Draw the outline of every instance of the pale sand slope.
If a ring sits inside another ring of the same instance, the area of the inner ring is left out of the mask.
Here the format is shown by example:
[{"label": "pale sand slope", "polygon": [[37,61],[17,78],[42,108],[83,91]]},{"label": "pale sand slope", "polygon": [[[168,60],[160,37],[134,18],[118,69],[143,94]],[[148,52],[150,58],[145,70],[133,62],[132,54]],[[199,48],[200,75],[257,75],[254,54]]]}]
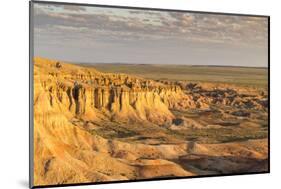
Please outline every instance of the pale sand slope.
[{"label": "pale sand slope", "polygon": [[[121,141],[115,138],[109,139],[90,132],[82,125],[73,124],[72,119],[103,121],[117,120],[130,121],[135,120],[150,123],[171,121],[174,117],[168,108],[180,106],[175,101],[182,99],[187,100],[179,108],[204,105],[203,101],[195,104],[177,88],[173,86],[166,86],[160,83],[138,79],[121,75],[109,75],[103,74],[93,69],[79,67],[74,65],[60,63],[61,67],[56,65],[56,61],[35,58],[34,78],[34,185],[43,185],[108,181],[119,180],[128,180],[177,176],[190,176],[206,174],[233,173],[241,171],[263,171],[267,170],[266,164],[268,147],[266,139],[232,143],[216,144],[199,144],[182,140],[175,144],[162,144],[154,145]],[[140,82],[140,86],[132,86],[130,84]],[[108,87],[113,85],[118,87]]]}]

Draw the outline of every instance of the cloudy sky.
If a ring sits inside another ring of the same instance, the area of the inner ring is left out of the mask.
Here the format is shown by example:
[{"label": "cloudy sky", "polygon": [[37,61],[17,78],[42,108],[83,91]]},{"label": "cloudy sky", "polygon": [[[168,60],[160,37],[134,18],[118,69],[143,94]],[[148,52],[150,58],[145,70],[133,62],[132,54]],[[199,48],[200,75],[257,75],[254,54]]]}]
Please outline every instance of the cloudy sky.
[{"label": "cloudy sky", "polygon": [[267,67],[267,47],[268,43],[267,18],[263,17],[251,17],[208,14],[157,11],[92,7],[65,5],[35,4],[34,7],[34,54],[37,56],[74,62],[93,63],[115,63],[170,64],[205,65],[257,66]]}]

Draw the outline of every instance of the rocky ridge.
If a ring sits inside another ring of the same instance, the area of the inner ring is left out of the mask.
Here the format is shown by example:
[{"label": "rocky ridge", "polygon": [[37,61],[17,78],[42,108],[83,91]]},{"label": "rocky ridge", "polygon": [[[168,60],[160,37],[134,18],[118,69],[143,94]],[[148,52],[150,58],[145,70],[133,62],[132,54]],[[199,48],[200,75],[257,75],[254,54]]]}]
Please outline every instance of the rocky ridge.
[{"label": "rocky ridge", "polygon": [[[223,88],[218,89],[198,86],[188,87],[188,84],[184,87],[176,83],[168,83],[141,78],[123,74],[113,74],[103,73],[91,68],[40,58],[34,58],[34,163],[34,181],[36,185],[76,183],[155,178],[178,176],[192,176],[197,175],[227,173],[248,172],[267,169],[267,150],[266,139],[247,141],[237,143],[209,144],[201,144],[174,137],[174,132],[162,126],[166,123],[173,124],[178,129],[182,123],[173,112],[177,110],[202,110],[203,114],[210,112],[211,105],[227,105],[233,107],[237,106],[238,110],[246,108],[259,109],[266,112],[266,99],[263,104],[258,101],[266,98],[266,94],[257,94],[243,98],[243,94]],[[102,136],[110,122],[110,132],[118,127],[117,133],[123,130],[122,123],[126,124],[125,131],[132,131],[135,122],[139,123],[136,132],[144,132],[144,135],[137,133],[132,138],[128,137],[122,140],[123,136],[115,135],[115,137]],[[189,127],[197,124],[194,120],[185,118],[184,123]],[[244,111],[228,112],[240,116],[247,116]],[[227,103],[219,99],[224,99],[229,96],[234,96]],[[247,101],[251,101],[253,105],[248,107]],[[104,129],[99,134],[95,129]],[[149,138],[144,140],[138,139],[144,136]],[[240,103],[234,103],[235,99]],[[137,137],[138,141],[134,142]]]},{"label": "rocky ridge", "polygon": [[81,116],[87,114],[94,114],[95,111],[100,110],[106,111],[113,117],[122,118],[126,120],[137,120],[141,121],[146,120],[152,122],[162,123],[171,120],[174,116],[168,109],[178,109],[207,107],[207,104],[201,100],[194,101],[192,97],[184,94],[180,87],[176,85],[166,85],[162,83],[151,80],[147,80],[122,74],[105,74],[92,69],[86,69],[65,63],[59,63],[55,61],[39,58],[35,58],[35,77],[39,77],[35,86],[40,85],[45,92],[48,93],[51,106],[64,106],[65,109],[75,115]]}]

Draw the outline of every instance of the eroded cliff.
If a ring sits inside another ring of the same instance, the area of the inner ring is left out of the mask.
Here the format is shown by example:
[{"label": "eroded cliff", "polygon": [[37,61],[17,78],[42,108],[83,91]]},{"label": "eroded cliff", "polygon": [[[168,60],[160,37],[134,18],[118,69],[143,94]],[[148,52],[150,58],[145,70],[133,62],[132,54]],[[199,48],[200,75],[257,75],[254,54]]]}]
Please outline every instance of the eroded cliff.
[{"label": "eroded cliff", "polygon": [[147,80],[122,74],[107,74],[101,73],[93,69],[82,68],[78,66],[49,60],[40,58],[35,58],[35,86],[40,86],[35,88],[35,99],[39,96],[36,94],[43,90],[49,97],[50,105],[68,111],[73,115],[79,116],[88,115],[95,116],[95,112],[100,111],[105,111],[113,120],[117,117],[126,120],[135,120],[162,123],[169,121],[174,118],[169,109],[185,108],[192,107],[199,107],[205,103],[200,102],[196,102],[190,97],[184,94],[180,87],[175,85],[168,85],[150,80]]},{"label": "eroded cliff", "polygon": [[175,82],[156,81],[123,74],[102,73],[92,68],[40,58],[34,58],[34,185],[64,184],[124,180],[130,180],[177,176],[209,175],[213,174],[246,172],[267,170],[267,142],[266,138],[267,100],[267,94],[261,94],[255,91],[249,94],[225,87],[199,86],[189,83],[180,84]]}]

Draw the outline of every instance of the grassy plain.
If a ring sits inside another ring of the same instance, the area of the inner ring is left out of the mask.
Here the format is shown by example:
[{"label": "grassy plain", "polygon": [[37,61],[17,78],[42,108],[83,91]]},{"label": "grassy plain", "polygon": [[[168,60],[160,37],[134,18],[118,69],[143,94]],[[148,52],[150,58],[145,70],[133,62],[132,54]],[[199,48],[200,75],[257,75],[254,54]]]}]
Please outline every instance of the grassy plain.
[{"label": "grassy plain", "polygon": [[182,80],[193,82],[203,82],[222,83],[240,85],[244,86],[259,87],[266,88],[268,79],[268,69],[266,68],[235,67],[217,66],[199,66],[177,65],[169,65],[147,64],[110,64],[90,64],[95,68],[103,72],[114,73],[121,73],[139,76],[149,79],[160,80],[171,80],[175,81]]}]

